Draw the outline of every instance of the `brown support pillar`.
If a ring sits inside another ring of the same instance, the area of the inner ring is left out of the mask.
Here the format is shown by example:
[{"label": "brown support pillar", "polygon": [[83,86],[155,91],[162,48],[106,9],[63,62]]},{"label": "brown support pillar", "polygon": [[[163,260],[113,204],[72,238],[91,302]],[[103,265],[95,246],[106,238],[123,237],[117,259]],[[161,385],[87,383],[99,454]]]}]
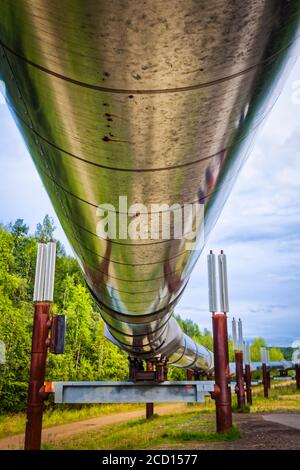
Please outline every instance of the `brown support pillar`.
[{"label": "brown support pillar", "polygon": [[262,369],[263,383],[264,397],[267,398],[268,396],[268,373],[267,366],[264,362],[262,365]]},{"label": "brown support pillar", "polygon": [[[157,361],[156,366],[156,380],[159,382],[164,382],[165,380],[165,366],[164,362],[160,360],[161,361]],[[148,362],[147,365],[147,370],[152,370],[152,368],[150,369],[148,369]]]},{"label": "brown support pillar", "polygon": [[271,389],[271,377],[270,372],[271,371],[267,370],[267,375],[268,389]]},{"label": "brown support pillar", "polygon": [[243,361],[243,355],[242,351],[238,351],[236,352],[235,352],[236,374],[236,384],[235,391],[237,396],[237,400],[238,410],[244,410],[245,406],[245,391],[244,382]]},{"label": "brown support pillar", "polygon": [[[146,419],[149,419],[153,417],[154,413],[154,404],[152,403],[146,403]],[[146,370],[148,371],[152,371],[153,370],[153,366],[152,362],[147,362],[146,366]]]},{"label": "brown support pillar", "polygon": [[298,364],[296,364],[295,367],[296,384],[296,388],[299,389],[300,389],[300,365]]},{"label": "brown support pillar", "polygon": [[146,403],[146,419],[149,419],[153,417],[154,413],[154,404],[152,403]]},{"label": "brown support pillar", "polygon": [[43,404],[45,397],[43,393],[43,389],[45,378],[47,351],[49,344],[48,336],[50,325],[50,303],[36,302],[35,307],[32,338],[31,361],[28,395],[26,428],[25,435],[25,450],[39,450],[41,446],[42,419],[43,415]]},{"label": "brown support pillar", "polygon": [[251,371],[250,364],[245,364],[245,377],[246,393],[247,403],[248,405],[252,405],[252,396],[251,377]]},{"label": "brown support pillar", "polygon": [[214,396],[216,404],[216,424],[218,433],[223,433],[229,431],[232,427],[231,395],[231,391],[229,385],[230,378],[229,367],[228,338],[227,327],[227,318],[226,314],[219,314],[213,313],[212,317],[213,333],[214,355],[215,385],[215,389]]}]

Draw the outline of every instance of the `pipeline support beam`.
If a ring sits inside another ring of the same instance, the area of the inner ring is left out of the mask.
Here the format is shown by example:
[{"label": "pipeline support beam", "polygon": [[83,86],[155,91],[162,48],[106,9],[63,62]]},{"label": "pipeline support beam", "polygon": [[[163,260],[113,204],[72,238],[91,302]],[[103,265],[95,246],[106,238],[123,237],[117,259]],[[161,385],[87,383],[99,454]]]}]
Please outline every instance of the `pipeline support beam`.
[{"label": "pipeline support beam", "polygon": [[48,339],[50,324],[50,303],[36,302],[35,308],[32,339],[31,362],[28,394],[27,415],[25,437],[25,450],[39,450],[41,445],[42,420],[43,412],[43,404],[45,397],[43,393],[43,389],[45,378],[46,363],[48,344]]},{"label": "pipeline support beam", "polygon": [[269,395],[268,394],[269,385],[268,372],[266,363],[262,363],[262,374],[263,380],[262,378],[263,383],[264,397],[267,398],[268,398]]},{"label": "pipeline support beam", "polygon": [[299,391],[300,387],[300,365],[298,364],[296,364],[295,367],[295,373],[296,383],[296,387]]},{"label": "pipeline support beam", "polygon": [[218,433],[223,433],[229,431],[232,427],[231,395],[231,392],[229,384],[230,379],[229,366],[228,340],[227,323],[227,318],[226,314],[218,314],[214,313],[212,316],[214,355],[215,381],[215,390],[214,395],[216,406],[216,425]]},{"label": "pipeline support beam", "polygon": [[[48,396],[44,386],[45,379],[47,354],[48,348],[56,354],[62,353],[64,349],[65,323],[65,316],[55,315],[54,322],[50,318],[50,303],[53,299],[54,280],[55,272],[56,248],[55,242],[39,243],[37,249],[37,254],[34,291],[33,297],[34,303],[34,316],[32,336],[31,361],[29,381],[27,409],[27,417],[25,435],[25,450],[39,450],[41,445],[41,440],[43,409],[43,402]],[[51,333],[49,338],[50,329]]]},{"label": "pipeline support beam", "polygon": [[191,381],[155,382],[150,384],[142,381],[135,382],[131,381],[117,382],[51,382],[51,388],[54,392],[55,403],[81,404],[85,403],[174,403],[183,402],[187,403],[204,402],[205,397],[214,391],[214,381]]},{"label": "pipeline support beam", "polygon": [[190,381],[194,380],[194,374],[192,370],[188,369],[187,368],[186,374],[186,378],[189,382]]},{"label": "pipeline support beam", "polygon": [[151,403],[146,403],[146,419],[149,419],[153,417],[154,413],[154,404],[153,402]]},{"label": "pipeline support beam", "polygon": [[242,351],[236,351],[235,353],[236,371],[236,384],[235,391],[237,396],[237,400],[238,410],[243,410],[245,407],[245,385],[244,381],[243,362],[243,355]]},{"label": "pipeline support beam", "polygon": [[[149,419],[153,417],[154,413],[154,403],[152,402],[148,403],[146,403],[146,419]],[[147,372],[152,372],[153,370],[153,366],[152,362],[148,361],[146,365],[146,368]]]},{"label": "pipeline support beam", "polygon": [[248,405],[252,405],[252,395],[251,376],[251,371],[250,364],[245,364],[245,377],[246,395],[247,403]]}]

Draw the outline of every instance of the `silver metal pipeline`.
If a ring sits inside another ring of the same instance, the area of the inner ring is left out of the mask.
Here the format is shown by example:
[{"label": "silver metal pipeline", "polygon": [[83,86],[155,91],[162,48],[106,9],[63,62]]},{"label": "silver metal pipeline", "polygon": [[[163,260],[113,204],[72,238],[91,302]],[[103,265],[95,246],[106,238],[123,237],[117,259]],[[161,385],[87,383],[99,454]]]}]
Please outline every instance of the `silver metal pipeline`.
[{"label": "silver metal pipeline", "polygon": [[[163,355],[174,365],[202,370],[212,369],[212,354],[183,334],[172,314],[207,238],[217,219],[248,153],[257,130],[270,112],[277,98],[287,71],[295,60],[299,26],[300,0],[279,1],[261,0],[73,0],[0,0],[0,78],[5,84],[7,102],[21,131],[67,236],[75,252],[89,287],[97,301],[111,337],[132,356],[146,358]],[[204,206],[204,218],[196,228],[205,235],[202,245],[192,249],[186,239],[131,239],[98,237],[98,206],[105,203],[118,208],[119,196],[127,196],[128,207],[138,202],[148,208],[152,204],[183,204],[196,203]]]}]

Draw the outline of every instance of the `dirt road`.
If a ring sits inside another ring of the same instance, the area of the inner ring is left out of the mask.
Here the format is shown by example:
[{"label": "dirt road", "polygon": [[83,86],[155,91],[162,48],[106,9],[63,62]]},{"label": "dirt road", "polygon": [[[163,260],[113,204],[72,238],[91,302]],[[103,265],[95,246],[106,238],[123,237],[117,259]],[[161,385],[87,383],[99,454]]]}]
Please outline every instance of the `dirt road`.
[{"label": "dirt road", "polygon": [[[157,445],[156,449],[184,449],[219,450],[237,450],[241,449],[256,450],[273,449],[300,450],[300,431],[299,427],[300,419],[300,413],[270,413],[240,414],[234,413],[234,421],[239,427],[241,434],[241,438],[235,441],[223,442],[184,442],[162,447]],[[86,431],[95,430],[102,427],[146,416],[144,410],[138,410],[102,416],[86,420],[44,429],[42,437],[43,442],[52,442],[67,438]],[[22,434],[0,439],[0,449],[4,450],[15,449],[23,449],[24,435]],[[160,415],[165,415],[177,412],[181,412],[186,408],[186,404],[169,404],[156,407],[155,412]],[[214,421],[213,413],[209,418]]]},{"label": "dirt road", "polygon": [[[52,427],[44,429],[42,435],[42,442],[51,442],[66,438],[82,432],[96,429],[108,425],[110,425],[146,416],[145,415],[145,410],[135,410],[137,411],[121,412],[117,414],[106,415],[82,421]],[[0,439],[0,450],[22,449],[24,442],[24,433]],[[163,415],[182,411],[187,406],[182,403],[176,404],[172,404],[162,405],[153,409],[156,414]]]}]

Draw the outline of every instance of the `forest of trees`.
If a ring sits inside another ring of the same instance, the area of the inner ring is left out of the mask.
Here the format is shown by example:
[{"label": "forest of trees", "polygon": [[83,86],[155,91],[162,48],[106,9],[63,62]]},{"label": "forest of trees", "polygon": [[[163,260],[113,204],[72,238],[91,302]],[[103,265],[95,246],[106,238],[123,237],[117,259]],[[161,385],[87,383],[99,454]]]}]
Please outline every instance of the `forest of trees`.
[{"label": "forest of trees", "polygon": [[[25,408],[30,355],[32,322],[33,318],[33,306],[32,302],[37,244],[41,240],[46,242],[54,239],[55,228],[52,219],[46,215],[43,222],[38,224],[34,235],[29,234],[29,227],[20,219],[6,227],[0,225],[0,340],[4,342],[6,347],[6,363],[0,365],[0,413],[21,411]],[[128,362],[126,354],[104,338],[104,325],[98,310],[85,285],[83,277],[76,261],[73,257],[67,256],[63,246],[57,241],[57,253],[54,301],[51,308],[54,313],[64,313],[67,317],[67,327],[65,353],[61,355],[48,354],[47,379],[52,380],[123,380],[128,378]],[[205,346],[212,349],[212,337],[210,331],[201,332],[197,324],[190,320],[186,320],[176,317],[185,332]],[[262,338],[257,338],[252,345],[252,360],[259,360],[259,348],[266,345]],[[170,380],[184,378],[184,371],[173,368],[170,372]],[[276,349],[270,349],[271,360],[279,360],[283,358],[282,353]],[[232,347],[230,343],[230,353],[232,359]]]}]

